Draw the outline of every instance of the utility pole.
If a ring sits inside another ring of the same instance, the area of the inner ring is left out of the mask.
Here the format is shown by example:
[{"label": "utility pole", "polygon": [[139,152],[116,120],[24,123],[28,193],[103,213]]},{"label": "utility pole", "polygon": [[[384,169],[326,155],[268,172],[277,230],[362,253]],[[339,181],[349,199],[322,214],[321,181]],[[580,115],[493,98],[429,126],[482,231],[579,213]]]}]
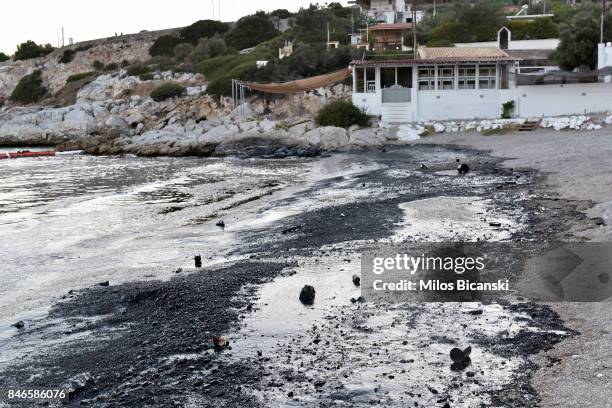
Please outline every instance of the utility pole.
[{"label": "utility pole", "polygon": [[212,5],[213,19],[214,21],[215,19],[215,1],[213,0],[211,0]]},{"label": "utility pole", "polygon": [[436,14],[436,0],[433,0],[433,15],[435,18]]},{"label": "utility pole", "polygon": [[411,6],[413,30],[413,49],[414,59],[417,59],[417,21],[416,4],[416,0],[412,0],[412,6]]},{"label": "utility pole", "polygon": [[221,0],[219,0],[218,3],[218,17],[220,22],[222,21],[221,18]]},{"label": "utility pole", "polygon": [[62,39],[61,44],[63,48],[65,44],[64,35],[64,28],[62,25],[62,32],[61,30],[62,34],[61,35]]},{"label": "utility pole", "polygon": [[328,21],[327,24],[327,41],[329,47],[330,37],[330,25]]},{"label": "utility pole", "polygon": [[600,43],[604,43],[604,26],[605,6],[605,1],[607,0],[602,0],[602,10],[601,14],[600,31]]}]

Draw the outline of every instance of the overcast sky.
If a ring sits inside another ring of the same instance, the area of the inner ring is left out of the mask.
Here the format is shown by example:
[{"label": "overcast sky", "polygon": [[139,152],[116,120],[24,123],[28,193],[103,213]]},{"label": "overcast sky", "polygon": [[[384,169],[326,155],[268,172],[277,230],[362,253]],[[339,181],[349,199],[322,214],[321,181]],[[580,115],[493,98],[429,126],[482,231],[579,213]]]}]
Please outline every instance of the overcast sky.
[{"label": "overcast sky", "polygon": [[[201,19],[213,19],[213,0],[105,0],[101,2],[92,2],[80,0],[4,0],[2,6],[2,20],[0,24],[0,50],[8,54],[14,53],[16,45],[29,39],[39,43],[50,43],[57,47],[61,26],[64,26],[66,45],[70,37],[74,38],[75,42],[111,36],[117,33],[132,33],[144,30],[153,30],[185,26]],[[284,8],[294,11],[316,2],[327,3],[321,0],[221,0],[221,20],[226,21],[233,21],[244,15],[251,14],[258,10],[270,11],[275,9]],[[218,19],[219,0],[214,0],[215,19]],[[346,4],[346,0],[340,2]]]}]

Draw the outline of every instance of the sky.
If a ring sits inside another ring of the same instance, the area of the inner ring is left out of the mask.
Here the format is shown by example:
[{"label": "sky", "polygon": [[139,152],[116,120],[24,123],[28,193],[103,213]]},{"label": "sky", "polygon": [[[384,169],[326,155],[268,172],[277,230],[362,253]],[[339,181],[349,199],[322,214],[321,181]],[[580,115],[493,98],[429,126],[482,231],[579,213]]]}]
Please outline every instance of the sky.
[{"label": "sky", "polygon": [[[185,26],[202,19],[213,19],[213,1],[215,19],[219,19],[219,4],[221,4],[221,21],[234,21],[243,16],[262,10],[269,11],[280,8],[295,11],[316,2],[325,3],[325,0],[107,0],[101,2],[92,2],[80,0],[7,0],[2,3],[2,21],[0,25],[0,51],[9,54],[13,54],[18,44],[30,39],[38,43],[50,43],[56,47],[61,36],[61,27],[64,27],[66,45],[70,36],[76,42],[112,36],[116,33],[134,33],[143,30],[155,30]],[[346,0],[340,2],[346,4]]]}]

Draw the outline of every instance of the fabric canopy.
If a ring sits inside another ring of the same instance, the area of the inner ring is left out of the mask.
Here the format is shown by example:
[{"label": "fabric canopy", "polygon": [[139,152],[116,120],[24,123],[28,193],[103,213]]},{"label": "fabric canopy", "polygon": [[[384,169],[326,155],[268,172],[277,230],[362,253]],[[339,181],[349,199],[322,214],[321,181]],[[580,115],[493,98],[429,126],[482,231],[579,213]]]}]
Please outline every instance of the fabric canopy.
[{"label": "fabric canopy", "polygon": [[251,89],[263,92],[277,94],[285,94],[300,93],[306,91],[310,91],[342,81],[352,75],[352,71],[349,67],[332,73],[317,76],[299,80],[283,83],[257,84],[259,83],[242,83],[242,85]]}]

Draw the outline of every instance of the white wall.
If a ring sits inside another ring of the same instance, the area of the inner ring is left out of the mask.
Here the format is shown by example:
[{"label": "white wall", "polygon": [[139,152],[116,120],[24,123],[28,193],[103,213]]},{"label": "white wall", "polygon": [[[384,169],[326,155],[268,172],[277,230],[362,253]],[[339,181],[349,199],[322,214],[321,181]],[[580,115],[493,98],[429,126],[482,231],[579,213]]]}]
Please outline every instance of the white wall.
[{"label": "white wall", "polygon": [[515,103],[518,116],[523,117],[535,117],[579,114],[604,112],[612,110],[612,83],[587,83],[583,84],[545,85],[518,86],[515,90]]},{"label": "white wall", "polygon": [[438,120],[465,119],[481,119],[498,118],[501,114],[501,103],[508,101],[508,91],[492,89],[494,90],[471,90],[419,91],[417,108],[419,121]]},{"label": "white wall", "polygon": [[382,115],[382,94],[379,90],[375,93],[353,93],[352,98],[353,104],[358,107],[365,110],[368,114],[373,115]]},{"label": "white wall", "polygon": [[605,67],[612,66],[612,45],[600,43],[598,46],[598,70]]},{"label": "white wall", "polygon": [[[555,50],[557,47],[560,41],[559,39],[537,39],[535,40],[511,40],[509,44],[509,50]],[[455,47],[464,48],[468,47],[469,48],[474,47],[478,48],[487,47],[498,47],[499,45],[497,41],[491,41],[489,42],[458,43],[454,43]]]}]

